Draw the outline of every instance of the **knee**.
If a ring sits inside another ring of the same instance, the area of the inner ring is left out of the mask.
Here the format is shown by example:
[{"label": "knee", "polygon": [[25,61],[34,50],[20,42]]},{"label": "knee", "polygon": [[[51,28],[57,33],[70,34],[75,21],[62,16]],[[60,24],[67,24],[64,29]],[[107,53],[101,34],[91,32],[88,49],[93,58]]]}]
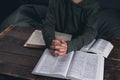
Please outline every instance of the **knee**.
[{"label": "knee", "polygon": [[24,4],[26,5],[22,5],[17,9],[22,10],[28,8],[32,6],[31,4]]},{"label": "knee", "polygon": [[98,18],[98,22],[99,20],[98,25],[98,29],[101,34],[101,32],[109,35],[111,34],[112,36],[116,36],[120,35],[120,16],[119,11],[115,10],[105,10],[101,12],[100,11]]},{"label": "knee", "polygon": [[[120,15],[118,10],[109,10],[109,9],[108,10],[104,10],[99,13],[99,16],[98,15],[99,19],[102,19],[102,20],[119,20],[120,21],[120,19],[119,19],[120,18]],[[119,17],[119,18],[118,17]]]},{"label": "knee", "polygon": [[120,12],[116,10],[105,10],[101,12],[100,12],[98,16],[98,21],[99,23],[98,24],[102,26],[104,25],[105,26],[120,26],[120,13],[119,15]]}]

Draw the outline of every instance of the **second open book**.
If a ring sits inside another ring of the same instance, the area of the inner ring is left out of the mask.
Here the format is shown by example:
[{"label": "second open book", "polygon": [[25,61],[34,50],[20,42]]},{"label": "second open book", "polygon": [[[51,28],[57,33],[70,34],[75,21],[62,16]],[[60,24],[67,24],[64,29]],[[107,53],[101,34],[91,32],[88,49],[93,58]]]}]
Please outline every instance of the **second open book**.
[{"label": "second open book", "polygon": [[[69,53],[63,57],[56,57],[52,56],[48,49],[46,49],[40,59],[32,72],[32,74],[45,76],[61,78],[67,79],[78,80],[103,80],[104,64],[104,57],[107,58],[113,47],[113,46],[110,42],[103,39],[99,39],[95,40],[95,38],[90,44],[86,45],[78,51],[73,51]],[[97,54],[92,54],[95,53]]]}]

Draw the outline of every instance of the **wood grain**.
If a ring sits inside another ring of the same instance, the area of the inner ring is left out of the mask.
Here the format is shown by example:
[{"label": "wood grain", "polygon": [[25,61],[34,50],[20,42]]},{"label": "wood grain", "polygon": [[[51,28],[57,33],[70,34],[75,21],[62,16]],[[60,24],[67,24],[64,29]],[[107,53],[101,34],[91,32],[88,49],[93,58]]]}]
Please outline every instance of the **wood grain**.
[{"label": "wood grain", "polygon": [[[7,29],[4,33],[1,34],[0,32],[0,36],[2,35],[2,37],[0,37],[0,70],[0,74],[8,75],[18,77],[24,78],[30,80],[63,80],[61,79],[53,78],[41,76],[36,76],[31,74],[32,71],[38,61],[44,50],[45,49],[41,49],[25,48],[23,46],[24,44],[31,34],[36,28],[28,27],[13,27],[15,28],[11,28]],[[109,58],[105,60],[105,65],[104,80],[120,80],[120,38],[109,38],[105,37],[103,38],[109,41],[115,46],[111,53],[110,54]]]}]

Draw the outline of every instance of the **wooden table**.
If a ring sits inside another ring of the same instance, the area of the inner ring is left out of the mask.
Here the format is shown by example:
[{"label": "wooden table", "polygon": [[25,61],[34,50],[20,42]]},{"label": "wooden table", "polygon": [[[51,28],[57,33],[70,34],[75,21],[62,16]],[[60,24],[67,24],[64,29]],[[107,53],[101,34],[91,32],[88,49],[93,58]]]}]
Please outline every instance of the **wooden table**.
[{"label": "wooden table", "polygon": [[[7,29],[2,33],[0,33],[0,74],[8,75],[16,77],[18,77],[31,80],[63,80],[61,79],[53,78],[40,76],[36,76],[31,74],[32,71],[38,61],[44,50],[45,49],[36,49],[24,48],[23,46],[26,41],[31,34],[35,29],[36,28],[24,27],[10,27]],[[111,53],[108,59],[106,59],[105,64],[105,79],[103,80],[120,80],[120,39],[115,38],[113,39],[105,38],[110,41],[114,44],[115,47]]]}]

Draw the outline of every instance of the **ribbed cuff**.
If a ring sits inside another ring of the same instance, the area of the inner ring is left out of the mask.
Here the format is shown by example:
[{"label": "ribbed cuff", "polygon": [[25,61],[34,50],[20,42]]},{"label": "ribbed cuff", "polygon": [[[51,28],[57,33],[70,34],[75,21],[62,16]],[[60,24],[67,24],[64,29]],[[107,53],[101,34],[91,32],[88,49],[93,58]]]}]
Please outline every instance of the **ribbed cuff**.
[{"label": "ribbed cuff", "polygon": [[76,51],[77,50],[77,46],[74,46],[74,44],[72,44],[72,41],[66,41],[67,43],[67,47],[68,45],[67,49],[67,53],[69,53],[73,51]]}]

